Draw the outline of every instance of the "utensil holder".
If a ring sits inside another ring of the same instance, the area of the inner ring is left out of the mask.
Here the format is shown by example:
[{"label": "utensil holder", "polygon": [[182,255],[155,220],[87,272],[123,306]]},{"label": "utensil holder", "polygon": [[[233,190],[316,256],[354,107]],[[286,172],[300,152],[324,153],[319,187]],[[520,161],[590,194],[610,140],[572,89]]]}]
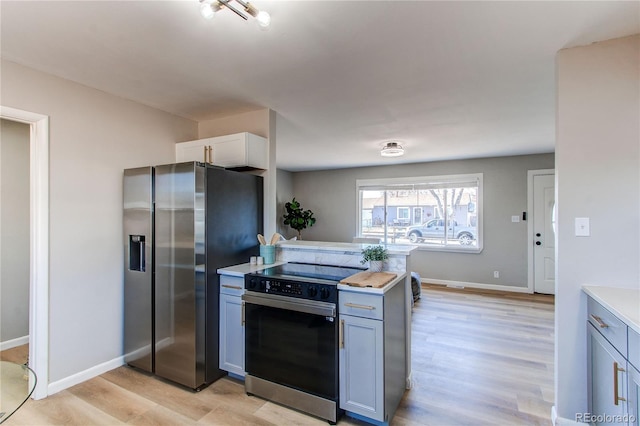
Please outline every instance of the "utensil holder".
[{"label": "utensil holder", "polygon": [[264,259],[264,264],[273,264],[275,261],[275,245],[261,245],[260,248],[260,254]]}]

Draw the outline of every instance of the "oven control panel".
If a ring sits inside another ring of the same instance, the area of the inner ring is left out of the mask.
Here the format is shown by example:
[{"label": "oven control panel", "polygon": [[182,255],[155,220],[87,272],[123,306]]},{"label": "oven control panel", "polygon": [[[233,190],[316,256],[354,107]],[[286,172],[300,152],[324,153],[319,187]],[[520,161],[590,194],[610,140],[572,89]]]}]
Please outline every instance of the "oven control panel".
[{"label": "oven control panel", "polygon": [[303,296],[303,287],[301,283],[281,281],[275,280],[265,280],[265,292],[278,294],[299,296]]},{"label": "oven control panel", "polygon": [[256,292],[286,296],[311,300],[323,301],[337,303],[337,286],[329,284],[322,284],[300,281],[285,280],[248,275],[245,275],[245,289]]}]

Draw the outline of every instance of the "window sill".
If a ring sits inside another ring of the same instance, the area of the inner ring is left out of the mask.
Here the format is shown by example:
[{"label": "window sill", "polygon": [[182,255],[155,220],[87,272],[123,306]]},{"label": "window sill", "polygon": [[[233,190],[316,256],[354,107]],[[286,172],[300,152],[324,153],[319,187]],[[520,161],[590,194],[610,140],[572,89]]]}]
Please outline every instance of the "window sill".
[{"label": "window sill", "polygon": [[483,248],[482,246],[478,247],[470,248],[464,248],[452,246],[450,247],[439,247],[414,244],[414,245],[418,250],[423,251],[449,252],[453,253],[478,254],[482,252]]}]

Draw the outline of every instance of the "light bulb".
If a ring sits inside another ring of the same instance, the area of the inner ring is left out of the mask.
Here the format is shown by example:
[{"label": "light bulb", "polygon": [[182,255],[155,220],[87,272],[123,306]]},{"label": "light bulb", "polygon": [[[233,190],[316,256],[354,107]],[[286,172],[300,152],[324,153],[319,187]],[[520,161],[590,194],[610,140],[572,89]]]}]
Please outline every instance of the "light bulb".
[{"label": "light bulb", "polygon": [[261,11],[257,14],[256,19],[260,27],[265,28],[266,28],[270,25],[271,19],[271,18],[268,12],[264,11]]},{"label": "light bulb", "polygon": [[381,152],[380,152],[382,156],[387,157],[396,157],[404,155],[404,151],[403,147],[396,142],[389,142],[382,148]]},{"label": "light bulb", "polygon": [[201,14],[204,18],[209,20],[213,18],[215,15],[215,13],[210,3],[202,3],[201,6]]}]

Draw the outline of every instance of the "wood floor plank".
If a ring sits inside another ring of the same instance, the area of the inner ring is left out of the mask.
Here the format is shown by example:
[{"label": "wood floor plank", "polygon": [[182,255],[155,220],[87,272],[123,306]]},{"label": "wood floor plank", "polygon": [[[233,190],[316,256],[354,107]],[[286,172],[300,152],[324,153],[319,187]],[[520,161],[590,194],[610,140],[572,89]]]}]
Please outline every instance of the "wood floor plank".
[{"label": "wood floor plank", "polygon": [[184,426],[190,426],[198,424],[194,420],[184,416],[168,408],[156,404],[154,407],[139,415],[127,422],[127,424],[139,426],[173,426],[177,425]]},{"label": "wood floor plank", "polygon": [[20,346],[5,350],[0,353],[0,360],[5,361],[12,362],[18,364],[23,364],[27,361],[28,357],[28,345],[25,344]]},{"label": "wood floor plank", "polygon": [[[413,388],[405,393],[391,425],[396,426],[539,425],[550,426],[550,409],[554,400],[553,365],[554,325],[554,296],[462,289],[451,289],[441,286],[423,286],[422,297],[415,305],[412,321],[412,352]],[[200,392],[195,392],[128,367],[124,366],[39,401],[31,400],[5,423],[9,426],[30,425],[215,425],[234,426],[239,425],[276,426],[327,424],[321,420],[256,397],[246,396],[243,382],[228,377],[222,378]],[[29,350],[26,346],[0,353],[0,358],[23,363]],[[345,417],[337,423],[341,426],[364,426],[365,422]]]},{"label": "wood floor plank", "polygon": [[212,407],[202,402],[199,398],[195,397],[196,392],[147,374],[126,366],[122,366],[108,372],[100,376],[115,384],[139,395],[157,404],[170,409],[181,415],[196,421],[203,417],[211,411]]},{"label": "wood floor plank", "polygon": [[30,400],[6,421],[8,425],[26,425],[30,426],[37,425],[117,425],[125,424],[116,418],[109,415],[91,404],[86,402],[67,391],[63,391],[39,401]]},{"label": "wood floor plank", "polygon": [[197,422],[198,425],[217,426],[227,426],[231,425],[238,426],[278,426],[278,425],[253,415],[252,412],[243,411],[234,406],[222,405],[216,408]]},{"label": "wood floor plank", "polygon": [[265,400],[247,395],[244,388],[244,383],[228,377],[224,377],[195,395],[203,404],[212,408],[219,406],[231,407],[236,410],[246,413],[252,414],[265,404]]},{"label": "wood floor plank", "polygon": [[79,384],[67,390],[76,396],[106,413],[126,423],[159,405],[139,395],[113,383],[101,377],[98,377],[93,379]]}]

